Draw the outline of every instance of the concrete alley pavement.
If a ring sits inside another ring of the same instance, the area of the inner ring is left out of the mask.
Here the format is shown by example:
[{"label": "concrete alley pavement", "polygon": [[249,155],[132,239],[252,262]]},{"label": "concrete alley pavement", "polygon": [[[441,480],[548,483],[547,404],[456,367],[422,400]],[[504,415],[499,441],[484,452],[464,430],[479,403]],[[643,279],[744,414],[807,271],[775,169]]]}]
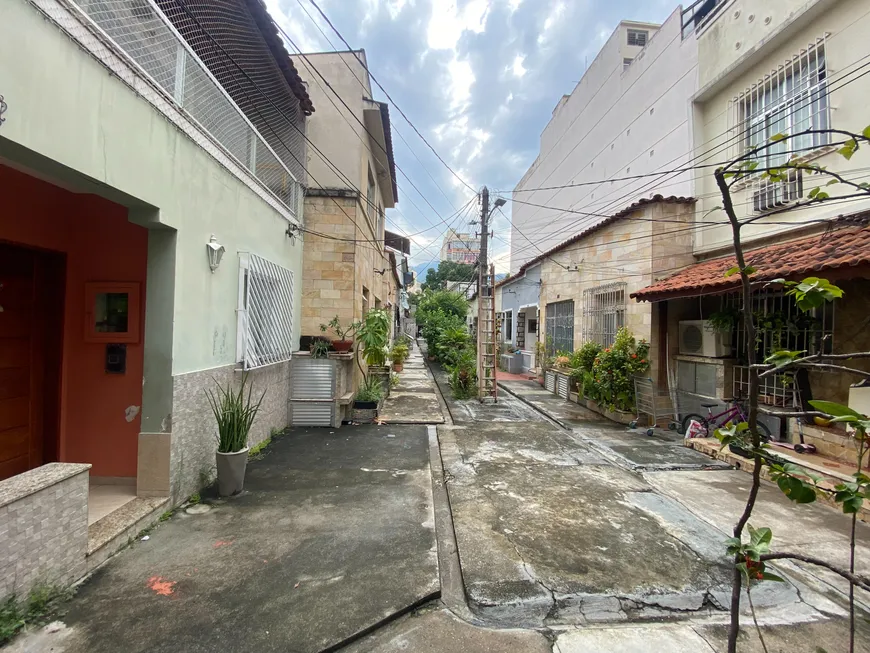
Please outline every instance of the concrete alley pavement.
[{"label": "concrete alley pavement", "polygon": [[[471,609],[481,623],[550,630],[555,636],[554,651],[724,651],[731,564],[725,557],[723,545],[748,486],[749,476],[682,446],[678,438],[662,434],[652,438],[606,420],[580,406],[560,399],[531,381],[505,381],[496,407],[450,399],[443,374],[436,373],[455,423],[438,428],[466,591]],[[826,575],[784,563],[778,567],[790,582],[760,584],[752,594],[769,637],[781,644],[790,641],[790,650],[817,652],[816,645],[844,641],[848,636],[842,592],[845,586]],[[775,543],[791,550],[810,550],[823,557],[841,560],[847,553],[848,519],[823,506],[793,506],[773,485],[765,484],[753,524],[773,527]],[[862,525],[859,540],[867,541],[870,530]],[[796,642],[796,632],[815,635]],[[863,560],[870,561],[870,550],[862,547]],[[652,627],[642,624],[664,620],[664,625]],[[747,634],[746,650],[755,650]]]}]

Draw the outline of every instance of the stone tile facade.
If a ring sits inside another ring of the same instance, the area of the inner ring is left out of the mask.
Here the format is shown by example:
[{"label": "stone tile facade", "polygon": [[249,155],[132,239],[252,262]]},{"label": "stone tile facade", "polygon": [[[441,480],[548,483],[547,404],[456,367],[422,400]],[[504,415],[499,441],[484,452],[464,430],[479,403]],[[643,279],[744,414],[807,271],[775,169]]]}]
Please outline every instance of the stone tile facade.
[{"label": "stone tile facade", "polygon": [[[215,384],[240,383],[243,373],[236,371],[236,364],[213,369],[178,375],[173,378],[174,411],[173,415],[170,458],[171,504],[177,504],[215,479],[216,424],[204,390],[214,388]],[[249,436],[249,446],[254,446],[267,438],[273,429],[283,430],[289,423],[288,409],[290,366],[289,361],[249,372],[248,383],[252,383],[255,397],[265,390],[266,394]]]},{"label": "stone tile facade", "polygon": [[[656,355],[658,344],[658,319],[651,305],[637,302],[630,298],[631,293],[693,262],[691,225],[694,218],[694,204],[664,200],[645,204],[634,211],[560,250],[552,252],[541,264],[540,326],[538,335],[542,340],[546,335],[546,304],[568,300],[574,300],[574,350],[584,342],[584,291],[623,280],[626,284],[624,295],[625,324],[637,339],[645,339],[651,343],[651,377],[657,379],[660,360]],[[530,348],[534,345],[528,341],[525,347]]]},{"label": "stone tile facade", "polygon": [[[321,336],[320,325],[328,322],[336,315],[345,326],[363,317],[366,293],[368,297],[367,309],[394,306],[397,301],[397,285],[389,258],[383,247],[383,234],[377,234],[356,192],[342,191],[340,196],[307,195],[304,204],[305,229],[329,236],[323,237],[309,233],[305,233],[302,293],[302,315],[301,336]],[[334,333],[328,331],[327,336],[335,337]]]},{"label": "stone tile facade", "polygon": [[90,464],[50,463],[0,482],[0,583],[0,602],[12,594],[23,600],[33,588],[41,586],[68,586],[85,575],[88,540],[88,493]]}]

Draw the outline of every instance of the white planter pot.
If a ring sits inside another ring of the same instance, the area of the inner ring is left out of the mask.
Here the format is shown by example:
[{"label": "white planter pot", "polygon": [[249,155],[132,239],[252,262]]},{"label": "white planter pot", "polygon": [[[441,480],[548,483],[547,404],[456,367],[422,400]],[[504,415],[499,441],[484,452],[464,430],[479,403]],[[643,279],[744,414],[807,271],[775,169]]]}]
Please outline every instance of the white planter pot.
[{"label": "white planter pot", "polygon": [[223,497],[230,496],[240,493],[243,489],[247,462],[248,458],[248,449],[247,447],[240,451],[231,453],[226,453],[216,452],[216,461],[219,495]]}]

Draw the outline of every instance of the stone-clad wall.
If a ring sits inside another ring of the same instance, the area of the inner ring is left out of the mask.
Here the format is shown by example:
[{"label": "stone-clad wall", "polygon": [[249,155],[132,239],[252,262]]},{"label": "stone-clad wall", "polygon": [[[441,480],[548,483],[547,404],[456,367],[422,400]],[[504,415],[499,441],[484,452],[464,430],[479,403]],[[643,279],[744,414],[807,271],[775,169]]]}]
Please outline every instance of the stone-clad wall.
[{"label": "stone-clad wall", "polygon": [[32,588],[42,586],[66,587],[85,575],[88,538],[88,510],[89,464],[69,463],[50,463],[0,482],[0,602],[12,595],[24,600]]},{"label": "stone-clad wall", "polygon": [[[205,393],[205,389],[214,389],[217,384],[240,383],[243,373],[236,371],[236,364],[213,369],[178,375],[173,378],[173,404],[170,467],[172,505],[176,505],[215,478],[216,423]],[[252,384],[255,398],[267,391],[249,436],[249,446],[254,446],[267,438],[273,429],[283,430],[289,423],[288,405],[289,395],[290,365],[289,361],[248,372],[248,383]]]},{"label": "stone-clad wall", "polygon": [[[693,203],[661,201],[645,204],[633,212],[553,254],[541,262],[540,333],[541,340],[546,336],[546,304],[574,299],[574,350],[583,344],[583,294],[586,289],[621,281],[625,281],[625,324],[637,339],[651,341],[651,376],[658,379],[658,325],[654,324],[652,304],[639,303],[629,297],[632,293],[692,262],[692,233],[690,228],[680,227],[683,222],[688,226],[694,218]],[[533,343],[527,342],[526,347],[531,348]]]},{"label": "stone-clad wall", "polygon": [[[305,233],[302,296],[302,336],[320,336],[320,324],[328,323],[336,314],[344,327],[363,316],[363,287],[369,291],[369,308],[386,307],[388,302],[396,303],[396,285],[389,258],[384,252],[382,243],[378,242],[382,235],[375,238],[374,230],[355,192],[345,197],[327,197],[309,194],[305,199],[304,218],[306,230],[330,236],[326,238],[309,233]],[[330,331],[325,335],[335,338],[335,334]]]}]

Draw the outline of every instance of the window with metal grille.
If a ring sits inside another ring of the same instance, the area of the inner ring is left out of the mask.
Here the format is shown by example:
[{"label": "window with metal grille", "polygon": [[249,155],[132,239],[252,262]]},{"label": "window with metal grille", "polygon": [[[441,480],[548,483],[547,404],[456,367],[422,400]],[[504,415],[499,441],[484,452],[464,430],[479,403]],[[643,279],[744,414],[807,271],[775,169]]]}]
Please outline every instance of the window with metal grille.
[{"label": "window with metal grille", "polygon": [[617,331],[625,324],[625,298],[626,282],[617,282],[587,289],[584,291],[583,306],[583,342],[594,341],[605,347],[611,346],[615,339]]},{"label": "window with metal grille", "polygon": [[631,46],[638,46],[642,47],[646,45],[648,37],[648,31],[642,30],[637,30],[629,29],[627,33],[627,44]]},{"label": "window with metal grille", "polygon": [[242,253],[240,259],[237,358],[245,370],[258,368],[290,360],[292,350],[293,306],[293,272],[254,254]]},{"label": "window with metal grille", "polygon": [[504,313],[503,340],[506,342],[511,341],[512,337],[513,321],[513,311],[511,310]]},{"label": "window with metal grille", "polygon": [[574,300],[563,301],[547,304],[546,309],[546,346],[549,357],[557,352],[573,353],[574,327]]},{"label": "window with metal grille", "polygon": [[786,163],[793,154],[802,154],[830,144],[830,134],[800,134],[808,130],[824,130],[830,127],[830,105],[828,99],[827,70],[824,38],[820,38],[771,72],[756,84],[732,99],[729,109],[729,120],[735,143],[739,143],[741,150],[736,154],[742,154],[771,142],[771,137],[778,134],[797,135],[793,138],[775,143],[761,151],[754,158],[761,167],[775,167]]}]

